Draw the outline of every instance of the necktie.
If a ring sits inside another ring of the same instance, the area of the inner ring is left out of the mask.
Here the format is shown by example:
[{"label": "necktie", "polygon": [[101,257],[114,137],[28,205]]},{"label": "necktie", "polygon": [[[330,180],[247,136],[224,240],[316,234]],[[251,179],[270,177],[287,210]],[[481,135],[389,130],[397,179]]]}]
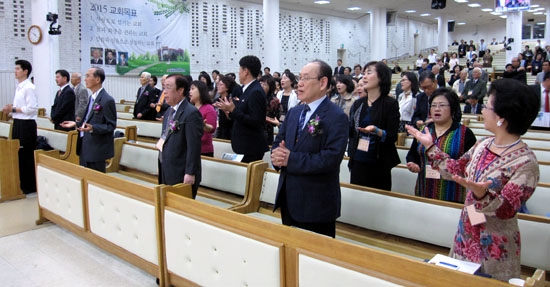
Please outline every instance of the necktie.
[{"label": "necktie", "polygon": [[549,92],[550,91],[546,90],[545,101],[545,112],[550,112],[550,103]]},{"label": "necktie", "polygon": [[[163,91],[159,100],[158,103],[162,105],[164,100],[165,92]],[[160,112],[161,108],[161,106],[157,106],[156,109],[157,113]]]},{"label": "necktie", "polygon": [[61,89],[59,89],[57,93],[57,96],[58,98],[61,92]]},{"label": "necktie", "polygon": [[307,112],[311,109],[310,108],[307,104],[305,104],[300,116],[299,120],[299,124],[297,130],[297,135],[299,135],[301,130],[303,129],[305,123],[306,117]]},{"label": "necktie", "polygon": [[163,139],[167,139],[166,138],[170,131],[171,127],[171,123],[173,120],[174,116],[176,112],[177,111],[173,108],[171,108],[170,107],[169,112],[167,123],[162,136]]}]

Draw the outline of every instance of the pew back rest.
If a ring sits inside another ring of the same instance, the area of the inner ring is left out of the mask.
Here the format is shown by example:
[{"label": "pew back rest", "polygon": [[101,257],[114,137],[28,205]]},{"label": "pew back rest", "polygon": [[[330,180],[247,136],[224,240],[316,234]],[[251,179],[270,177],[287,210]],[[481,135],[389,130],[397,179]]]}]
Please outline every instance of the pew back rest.
[{"label": "pew back rest", "polygon": [[415,190],[418,174],[419,173],[413,173],[409,171],[405,165],[401,164],[391,169],[392,184],[391,191],[414,196],[415,194]]},{"label": "pew back rest", "polygon": [[249,170],[252,164],[252,163],[247,164],[243,163],[202,156],[201,164],[202,166],[202,177],[200,185],[204,187],[223,191],[239,195],[244,196],[248,188],[250,176]]},{"label": "pew back rest", "polygon": [[540,176],[539,183],[541,183],[550,184],[550,163],[540,163],[539,161],[539,172]]},{"label": "pew back rest", "polygon": [[0,121],[0,138],[11,139],[12,127],[12,123],[4,121]]},{"label": "pew back rest", "polygon": [[117,118],[120,119],[133,119],[133,114],[128,112],[117,112]]},{"label": "pew back rest", "polygon": [[349,161],[349,157],[344,157],[340,164],[340,172],[339,176],[341,184],[342,183],[350,183],[350,171],[348,165]]},{"label": "pew back rest", "polygon": [[427,203],[431,200],[414,198],[406,195],[393,194],[389,192],[376,190],[348,184],[341,184],[342,201],[341,214],[337,221],[361,227],[372,230],[391,234],[421,241],[445,247],[450,247],[453,240],[461,210],[458,206],[455,208],[448,205]]},{"label": "pew back rest", "polygon": [[550,270],[550,225],[548,221],[544,222],[529,220],[519,219],[518,223],[521,234],[521,241],[522,245],[521,254],[521,264],[532,267],[539,268],[546,270]]},{"label": "pew back rest", "polygon": [[263,180],[260,197],[260,201],[263,202],[274,205],[278,186],[279,178],[279,173],[272,169],[267,169],[264,173]]},{"label": "pew back rest", "polygon": [[[245,284],[247,286],[282,286],[282,244],[258,240],[216,226],[169,210],[165,210],[164,217],[166,263],[168,271],[177,275],[184,277],[201,286],[237,286]],[[212,272],[204,272],[208,269]]]},{"label": "pew back rest", "polygon": [[231,141],[222,139],[213,139],[214,155],[215,158],[222,158],[223,154],[228,153],[234,153],[231,146]]},{"label": "pew back rest", "polygon": [[122,150],[119,165],[141,171],[145,173],[154,175],[158,175],[158,159],[159,151],[151,147],[145,146],[129,143],[124,143],[122,146]]},{"label": "pew back rest", "polygon": [[137,135],[140,136],[156,138],[160,138],[162,131],[162,123],[153,121],[137,120],[122,119],[118,118],[117,121],[117,125],[122,127],[131,126],[137,126]]},{"label": "pew back rest", "polygon": [[536,188],[533,194],[526,203],[527,208],[531,214],[550,218],[550,184],[539,184]]},{"label": "pew back rest", "polygon": [[48,129],[38,128],[37,131],[37,135],[39,136],[43,136],[48,139],[47,140],[48,144],[53,148],[62,152],[66,152],[69,138],[69,134],[67,132]]},{"label": "pew back rest", "polygon": [[54,125],[48,118],[39,116],[35,119],[38,128],[54,129]]}]

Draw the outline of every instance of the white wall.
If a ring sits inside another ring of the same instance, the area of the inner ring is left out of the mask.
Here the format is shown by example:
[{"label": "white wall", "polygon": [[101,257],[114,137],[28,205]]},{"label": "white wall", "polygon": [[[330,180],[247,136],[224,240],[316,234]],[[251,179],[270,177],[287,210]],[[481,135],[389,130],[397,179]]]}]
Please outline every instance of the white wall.
[{"label": "white wall", "polygon": [[472,27],[470,27],[455,25],[455,32],[450,33],[449,37],[450,41],[457,40],[459,43],[462,38],[467,41],[474,40],[474,43],[479,44],[479,39],[484,39],[486,44],[489,44],[492,40],[492,38],[496,38],[497,41],[501,42],[506,34],[506,19],[500,19],[495,21],[497,23],[494,23],[487,25]]}]

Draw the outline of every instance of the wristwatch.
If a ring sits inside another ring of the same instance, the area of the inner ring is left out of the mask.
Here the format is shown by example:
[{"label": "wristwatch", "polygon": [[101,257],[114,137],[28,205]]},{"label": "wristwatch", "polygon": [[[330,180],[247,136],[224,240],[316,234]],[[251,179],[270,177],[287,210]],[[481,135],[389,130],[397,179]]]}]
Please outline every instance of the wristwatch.
[{"label": "wristwatch", "polygon": [[13,107],[12,109],[12,113],[16,113],[16,107]]}]

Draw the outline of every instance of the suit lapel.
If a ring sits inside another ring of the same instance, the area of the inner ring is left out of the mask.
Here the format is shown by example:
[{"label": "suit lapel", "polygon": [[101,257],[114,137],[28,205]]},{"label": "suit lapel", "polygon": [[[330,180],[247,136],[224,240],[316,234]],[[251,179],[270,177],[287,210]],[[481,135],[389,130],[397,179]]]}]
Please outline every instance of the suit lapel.
[{"label": "suit lapel", "polygon": [[[187,104],[185,98],[182,103],[179,106],[172,120],[174,121],[178,121],[178,128],[180,128],[181,124],[180,118],[182,117],[185,106]],[[170,130],[166,136],[165,142],[167,142],[171,135],[177,131],[172,131]],[[167,118],[166,126],[165,128],[169,126],[170,124]]]},{"label": "suit lapel", "polygon": [[[297,147],[302,143],[304,142],[308,135],[307,127],[309,123],[313,118],[314,120],[316,116],[320,116],[320,120],[322,120],[326,110],[328,106],[327,102],[329,101],[328,97],[325,97],[325,98],[318,107],[315,111],[310,117],[306,119],[304,128],[298,133],[298,138],[296,143],[296,147]],[[295,129],[296,131],[297,125],[297,120]],[[303,106],[302,109],[303,111]]]},{"label": "suit lapel", "polygon": [[103,94],[104,90],[101,90],[101,91],[96,98],[92,105],[91,109],[90,109],[88,118],[87,122],[90,122],[95,113],[94,112],[94,106],[98,104],[100,101]]}]

